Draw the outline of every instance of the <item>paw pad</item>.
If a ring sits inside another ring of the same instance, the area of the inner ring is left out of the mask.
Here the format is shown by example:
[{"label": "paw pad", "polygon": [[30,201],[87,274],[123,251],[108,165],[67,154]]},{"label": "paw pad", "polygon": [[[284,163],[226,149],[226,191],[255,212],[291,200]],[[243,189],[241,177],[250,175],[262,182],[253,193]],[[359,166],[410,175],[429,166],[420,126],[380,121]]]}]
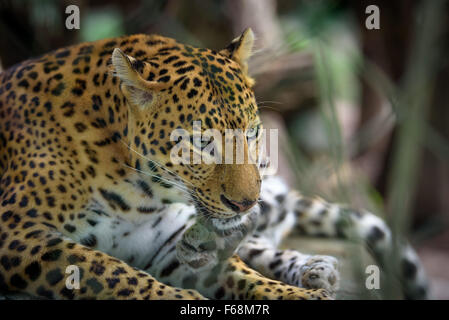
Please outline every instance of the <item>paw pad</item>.
[{"label": "paw pad", "polygon": [[334,257],[326,256],[313,256],[302,266],[300,271],[302,275],[301,279],[301,283],[303,287],[313,289],[325,289],[329,292],[334,295],[338,287],[339,274],[337,269],[338,267],[338,261]]}]

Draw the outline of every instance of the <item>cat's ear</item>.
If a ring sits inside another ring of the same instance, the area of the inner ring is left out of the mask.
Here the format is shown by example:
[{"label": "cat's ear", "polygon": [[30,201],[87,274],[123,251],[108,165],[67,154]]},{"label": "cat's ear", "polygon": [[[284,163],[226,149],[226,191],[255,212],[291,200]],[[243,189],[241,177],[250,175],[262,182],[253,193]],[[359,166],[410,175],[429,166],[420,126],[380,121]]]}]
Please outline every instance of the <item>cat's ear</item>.
[{"label": "cat's ear", "polygon": [[142,75],[145,68],[149,67],[146,63],[138,60],[126,54],[118,48],[115,48],[112,54],[112,63],[114,70],[114,74],[122,80],[121,89],[122,92],[131,106],[139,108],[141,110],[145,110],[154,105],[157,94],[165,85],[159,82],[145,80]]},{"label": "cat's ear", "polygon": [[252,83],[253,81],[248,75],[248,62],[253,52],[254,41],[255,37],[253,32],[251,28],[247,28],[240,36],[236,38],[224,49],[220,51],[221,54],[239,63],[241,67],[243,72],[248,78]]}]

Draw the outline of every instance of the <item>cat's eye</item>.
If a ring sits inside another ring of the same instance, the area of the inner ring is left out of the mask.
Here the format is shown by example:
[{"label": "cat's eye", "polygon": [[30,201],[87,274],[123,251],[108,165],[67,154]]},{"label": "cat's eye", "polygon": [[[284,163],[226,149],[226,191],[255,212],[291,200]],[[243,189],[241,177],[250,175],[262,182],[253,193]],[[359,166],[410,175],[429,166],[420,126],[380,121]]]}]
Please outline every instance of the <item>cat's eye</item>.
[{"label": "cat's eye", "polygon": [[247,130],[246,136],[248,140],[251,140],[258,137],[260,129],[260,125],[257,125]]}]

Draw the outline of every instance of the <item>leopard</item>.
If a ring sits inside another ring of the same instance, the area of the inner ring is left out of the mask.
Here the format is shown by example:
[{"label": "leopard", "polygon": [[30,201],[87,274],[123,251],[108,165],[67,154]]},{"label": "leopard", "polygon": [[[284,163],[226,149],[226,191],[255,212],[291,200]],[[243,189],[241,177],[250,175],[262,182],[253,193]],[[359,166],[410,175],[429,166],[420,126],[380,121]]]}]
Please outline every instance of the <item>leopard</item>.
[{"label": "leopard", "polygon": [[[266,160],[238,163],[175,163],[172,152],[178,144],[171,137],[175,129],[192,130],[194,121],[199,121],[201,130],[214,129],[221,133],[228,129],[237,129],[244,133],[243,147],[246,152],[260,139],[262,125],[253,88],[255,81],[250,75],[248,63],[254,49],[254,34],[249,27],[222,50],[195,47],[164,36],[141,34],[123,36],[68,46],[15,65],[0,73],[0,292],[27,294],[37,299],[156,299],[173,300],[234,299],[309,300],[334,299],[340,283],[339,261],[331,256],[303,254],[294,250],[282,250],[278,248],[286,236],[297,231],[307,235],[343,238],[356,237],[368,245],[379,258],[387,258],[392,246],[392,235],[386,223],[375,214],[329,202],[317,197],[307,197],[292,188],[279,176],[264,174]],[[428,291],[424,270],[411,245],[403,244],[398,270],[403,277],[404,292],[411,298],[425,298]],[[205,143],[191,140],[186,154],[204,153]],[[70,286],[68,270],[78,269],[77,286]]]}]

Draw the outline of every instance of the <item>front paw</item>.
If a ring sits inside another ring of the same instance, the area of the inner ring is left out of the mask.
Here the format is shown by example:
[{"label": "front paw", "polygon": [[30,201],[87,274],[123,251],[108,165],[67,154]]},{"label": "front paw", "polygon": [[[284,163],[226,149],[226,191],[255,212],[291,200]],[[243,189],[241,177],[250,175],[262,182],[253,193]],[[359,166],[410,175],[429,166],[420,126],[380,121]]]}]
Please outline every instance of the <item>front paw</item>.
[{"label": "front paw", "polygon": [[338,262],[336,258],[329,256],[325,256],[317,255],[309,258],[304,265],[302,265],[300,269],[301,277],[301,283],[302,287],[310,289],[324,289],[334,296],[339,285],[339,281]]},{"label": "front paw", "polygon": [[216,265],[218,261],[216,243],[215,235],[207,230],[203,225],[196,223],[185,232],[182,239],[177,243],[176,250],[178,260],[186,265],[196,272],[210,268]]}]

